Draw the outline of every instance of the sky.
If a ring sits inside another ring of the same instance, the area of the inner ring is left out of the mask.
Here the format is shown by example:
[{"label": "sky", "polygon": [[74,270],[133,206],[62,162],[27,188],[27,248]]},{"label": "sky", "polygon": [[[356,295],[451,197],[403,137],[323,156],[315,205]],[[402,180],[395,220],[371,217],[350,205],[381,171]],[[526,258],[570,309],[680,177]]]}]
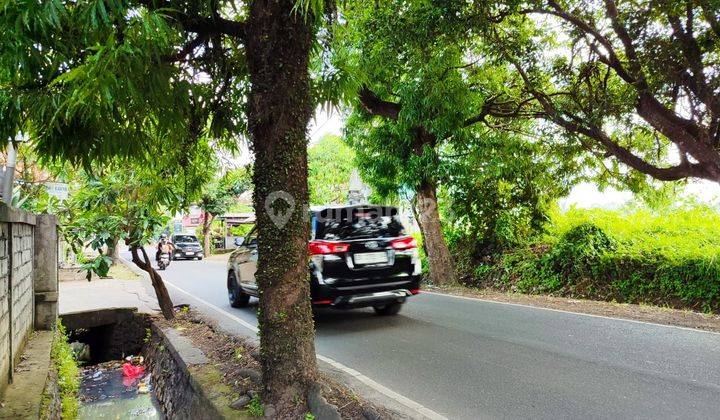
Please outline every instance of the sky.
[{"label": "sky", "polygon": [[[581,183],[573,188],[568,197],[561,199],[559,203],[562,209],[573,206],[584,208],[600,207],[607,208],[619,208],[633,199],[633,194],[627,191],[619,191],[610,187],[601,192],[593,183]],[[341,135],[343,126],[342,115],[336,110],[331,112],[318,108],[308,130],[311,144],[315,143],[325,135],[330,134]],[[714,182],[701,180],[691,180],[685,190],[684,196],[692,197],[709,204],[720,206],[720,184]]]},{"label": "sky", "polygon": [[308,132],[310,136],[310,144],[313,144],[320,140],[323,136],[329,134],[340,135],[342,134],[343,124],[342,118],[338,110],[333,110],[328,113],[325,109],[317,108],[314,118],[311,120]]}]

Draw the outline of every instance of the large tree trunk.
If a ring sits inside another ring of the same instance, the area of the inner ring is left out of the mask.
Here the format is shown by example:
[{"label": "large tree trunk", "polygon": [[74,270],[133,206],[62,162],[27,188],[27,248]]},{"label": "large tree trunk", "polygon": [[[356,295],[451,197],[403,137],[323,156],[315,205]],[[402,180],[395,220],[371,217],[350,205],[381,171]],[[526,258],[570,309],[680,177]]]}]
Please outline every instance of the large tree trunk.
[{"label": "large tree trunk", "polygon": [[422,241],[421,247],[425,255],[427,255],[426,241],[424,236],[424,232],[420,223],[420,212],[418,209],[419,198],[416,194],[416,196],[411,202],[411,208],[414,217],[420,229],[420,233]]},{"label": "large tree trunk", "polygon": [[[151,261],[143,247],[135,246],[131,246],[132,261],[140,268],[149,274],[161,311],[164,317],[169,320],[174,319],[173,304],[168,292],[160,275],[152,266]],[[143,260],[140,259],[138,250],[142,251]]]},{"label": "large tree trunk", "polygon": [[119,244],[119,239],[115,238],[112,243],[112,245],[108,246],[107,255],[111,260],[113,265],[117,264],[119,262],[120,258],[119,249],[120,251]]},{"label": "large tree trunk", "polygon": [[417,207],[419,214],[418,221],[423,235],[424,243],[424,248],[426,252],[429,265],[430,279],[433,284],[446,284],[455,282],[456,278],[454,262],[443,236],[438,208],[436,189],[436,185],[434,182],[426,181],[422,183],[417,192]]},{"label": "large tree trunk", "polygon": [[204,210],[203,225],[202,229],[203,239],[203,248],[204,256],[207,257],[211,255],[211,226],[214,216],[210,213]]},{"label": "large tree trunk", "polygon": [[247,26],[246,48],[251,85],[249,101],[249,126],[255,158],[254,175],[254,204],[259,230],[259,256],[256,277],[260,293],[259,325],[265,402],[281,407],[285,418],[299,418],[306,412],[305,397],[316,376],[316,358],[314,344],[314,327],[309,297],[307,241],[309,236],[309,224],[306,216],[308,197],[307,172],[307,125],[314,109],[309,90],[308,62],[313,36],[313,18],[294,10],[295,0],[254,0],[250,4]]}]

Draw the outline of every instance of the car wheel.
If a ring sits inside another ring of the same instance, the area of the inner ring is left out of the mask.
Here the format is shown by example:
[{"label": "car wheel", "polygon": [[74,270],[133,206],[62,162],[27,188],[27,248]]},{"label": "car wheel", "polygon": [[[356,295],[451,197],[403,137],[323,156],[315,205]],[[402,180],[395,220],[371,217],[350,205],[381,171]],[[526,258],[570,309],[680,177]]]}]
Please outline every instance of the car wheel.
[{"label": "car wheel", "polygon": [[228,293],[230,305],[235,308],[246,307],[249,302],[250,296],[243,292],[239,285],[237,283],[235,275],[232,271],[228,275]]},{"label": "car wheel", "polygon": [[197,260],[200,261],[204,258],[202,257],[197,257]]},{"label": "car wheel", "polygon": [[382,316],[390,316],[395,315],[399,313],[402,307],[403,303],[399,302],[393,303],[381,306],[374,306],[375,314]]}]

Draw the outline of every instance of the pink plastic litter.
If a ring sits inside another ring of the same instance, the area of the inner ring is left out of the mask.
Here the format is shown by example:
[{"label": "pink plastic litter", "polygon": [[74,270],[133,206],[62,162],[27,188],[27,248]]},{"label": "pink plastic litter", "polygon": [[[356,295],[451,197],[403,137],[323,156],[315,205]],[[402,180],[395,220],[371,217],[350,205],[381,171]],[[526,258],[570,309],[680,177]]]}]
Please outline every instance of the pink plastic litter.
[{"label": "pink plastic litter", "polygon": [[138,378],[142,376],[145,371],[145,367],[140,365],[134,365],[130,363],[126,363],[122,366],[124,378],[133,380]]}]

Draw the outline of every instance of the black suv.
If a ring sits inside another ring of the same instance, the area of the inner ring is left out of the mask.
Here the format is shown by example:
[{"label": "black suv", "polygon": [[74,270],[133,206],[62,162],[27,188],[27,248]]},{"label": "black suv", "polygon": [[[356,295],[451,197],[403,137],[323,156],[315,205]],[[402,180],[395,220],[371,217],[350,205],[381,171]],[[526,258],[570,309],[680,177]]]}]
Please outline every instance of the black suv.
[{"label": "black suv", "polygon": [[[373,307],[379,315],[393,315],[398,313],[407,297],[419,293],[421,267],[415,239],[407,235],[397,215],[397,209],[389,206],[359,205],[351,206],[313,208],[310,213],[312,231],[309,243],[309,268],[311,283],[311,300],[314,307],[327,307],[341,309]],[[257,229],[253,228],[247,236],[238,241],[238,247],[229,257],[227,284],[230,303],[233,307],[247,306],[250,296],[258,297],[258,288],[254,279],[257,262]]]},{"label": "black suv", "polygon": [[173,260],[186,259],[195,259],[202,260],[204,256],[202,247],[195,235],[185,234],[177,234],[172,236],[171,240],[175,248],[173,255]]}]

